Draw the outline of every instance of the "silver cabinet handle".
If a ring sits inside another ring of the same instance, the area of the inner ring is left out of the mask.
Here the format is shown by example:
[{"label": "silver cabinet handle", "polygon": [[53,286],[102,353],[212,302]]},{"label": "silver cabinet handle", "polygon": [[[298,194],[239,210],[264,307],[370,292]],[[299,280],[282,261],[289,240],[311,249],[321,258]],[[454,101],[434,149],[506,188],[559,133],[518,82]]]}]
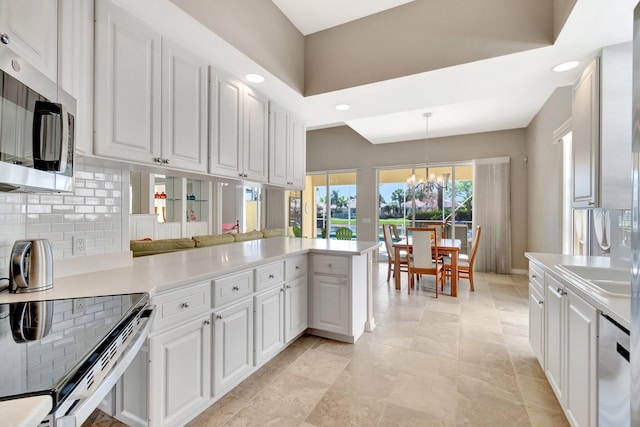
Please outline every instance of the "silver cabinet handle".
[{"label": "silver cabinet handle", "polygon": [[216,319],[222,319],[223,318],[222,315],[218,314],[217,316],[216,314]]},{"label": "silver cabinet handle", "polygon": [[5,33],[1,33],[0,36],[0,42],[1,42],[6,45],[10,43],[10,39],[8,35]]},{"label": "silver cabinet handle", "polygon": [[301,267],[296,265],[295,268],[297,270],[301,269],[299,268]]},{"label": "silver cabinet handle", "polygon": [[232,290],[234,291],[238,291],[240,290],[239,286],[233,286]]},{"label": "silver cabinet handle", "polygon": [[271,279],[273,279],[275,276],[273,274],[269,274],[268,278]]},{"label": "silver cabinet handle", "polygon": [[282,288],[281,287],[280,292],[285,292],[285,290],[286,289]]},{"label": "silver cabinet handle", "polygon": [[186,308],[190,307],[190,303],[188,302],[183,302],[181,305],[182,308]]},{"label": "silver cabinet handle", "polygon": [[210,319],[206,319],[205,321],[204,319],[204,325],[209,325],[211,324],[211,320]]},{"label": "silver cabinet handle", "polygon": [[537,301],[539,305],[543,305],[544,301],[542,300],[538,300],[540,301]]},{"label": "silver cabinet handle", "polygon": [[162,159],[162,163],[165,164],[169,164],[169,159]]},{"label": "silver cabinet handle", "polygon": [[537,278],[538,276],[536,274],[532,274],[531,278],[532,277],[533,278]]},{"label": "silver cabinet handle", "polygon": [[286,289],[291,289],[291,286],[290,285],[286,285]]},{"label": "silver cabinet handle", "polygon": [[591,206],[592,206],[596,204],[593,202],[588,202],[588,205]]},{"label": "silver cabinet handle", "polygon": [[329,262],[327,265],[328,268],[331,268],[332,266],[331,262],[330,264]]}]

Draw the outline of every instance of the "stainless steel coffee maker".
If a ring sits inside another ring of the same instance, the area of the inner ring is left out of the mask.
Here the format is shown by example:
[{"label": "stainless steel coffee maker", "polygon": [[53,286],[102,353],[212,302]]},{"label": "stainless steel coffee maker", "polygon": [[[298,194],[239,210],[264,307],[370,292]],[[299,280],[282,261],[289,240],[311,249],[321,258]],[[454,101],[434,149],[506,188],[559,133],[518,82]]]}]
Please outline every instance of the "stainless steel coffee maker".
[{"label": "stainless steel coffee maker", "polygon": [[10,257],[9,274],[9,291],[13,293],[42,291],[53,287],[53,258],[52,249],[50,243],[47,239],[27,239],[25,240],[18,240],[14,243]]}]

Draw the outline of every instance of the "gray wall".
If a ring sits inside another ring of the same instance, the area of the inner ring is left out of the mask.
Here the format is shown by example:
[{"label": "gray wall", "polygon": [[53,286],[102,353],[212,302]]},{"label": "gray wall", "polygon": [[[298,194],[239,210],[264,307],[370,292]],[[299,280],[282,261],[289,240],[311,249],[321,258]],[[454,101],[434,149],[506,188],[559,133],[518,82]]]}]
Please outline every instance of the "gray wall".
[{"label": "gray wall", "polygon": [[303,93],[304,79],[304,37],[282,13],[272,1],[258,0],[227,1],[221,0],[170,0],[175,4],[250,58],[272,73],[284,83],[299,93]]},{"label": "gray wall", "polygon": [[[307,133],[307,173],[357,169],[358,174],[357,183],[358,215],[357,230],[358,238],[362,240],[377,240],[377,177],[376,168],[381,167],[416,165],[428,163],[455,162],[463,162],[478,158],[485,158],[507,156],[511,158],[511,202],[512,224],[512,249],[513,269],[527,269],[527,264],[524,253],[527,248],[526,234],[527,218],[527,166],[523,160],[526,155],[526,129],[520,129],[443,138],[376,145],[371,144],[350,128],[344,126],[333,128],[311,131]],[[372,223],[363,223],[363,218],[370,218]]]},{"label": "gray wall", "polygon": [[572,116],[572,87],[566,86],[556,90],[533,119],[527,130],[528,184],[528,193],[527,250],[533,252],[562,253],[562,194],[563,190],[562,179],[562,144],[553,144],[553,133]]}]

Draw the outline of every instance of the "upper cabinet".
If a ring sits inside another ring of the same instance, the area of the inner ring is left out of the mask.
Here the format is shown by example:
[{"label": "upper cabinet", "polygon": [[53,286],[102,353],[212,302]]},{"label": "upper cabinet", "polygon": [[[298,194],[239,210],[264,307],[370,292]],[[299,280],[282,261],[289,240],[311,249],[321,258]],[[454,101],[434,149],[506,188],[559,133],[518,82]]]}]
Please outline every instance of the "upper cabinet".
[{"label": "upper cabinet", "polygon": [[147,164],[156,164],[171,168],[202,172],[206,172],[207,166],[206,122],[207,114],[207,90],[206,77],[207,63],[162,37],[127,13],[105,1],[97,1],[96,5],[95,108],[95,133],[94,152],[98,155]]},{"label": "upper cabinet", "polygon": [[586,68],[574,86],[573,97],[572,173],[573,177],[573,207],[592,207],[598,205],[598,190],[597,186],[599,146],[599,59],[595,58]]},{"label": "upper cabinet", "polygon": [[269,107],[269,184],[298,188],[304,188],[304,182],[306,171],[305,163],[306,131],[304,124],[301,120],[271,101]]},{"label": "upper cabinet", "polygon": [[53,81],[57,81],[57,0],[35,0],[31,1],[17,0],[0,0],[0,34],[2,38],[2,42],[24,59],[34,66]]},{"label": "upper cabinet", "polygon": [[268,100],[242,83],[224,74],[211,69],[210,78],[210,173],[217,175],[256,182],[267,182],[268,140]]},{"label": "upper cabinet", "polygon": [[632,46],[630,42],[603,48],[601,54],[588,65],[574,86],[573,109],[573,124],[572,149],[573,207],[596,207],[620,209],[631,209],[631,156],[623,154],[631,152],[632,62]]}]

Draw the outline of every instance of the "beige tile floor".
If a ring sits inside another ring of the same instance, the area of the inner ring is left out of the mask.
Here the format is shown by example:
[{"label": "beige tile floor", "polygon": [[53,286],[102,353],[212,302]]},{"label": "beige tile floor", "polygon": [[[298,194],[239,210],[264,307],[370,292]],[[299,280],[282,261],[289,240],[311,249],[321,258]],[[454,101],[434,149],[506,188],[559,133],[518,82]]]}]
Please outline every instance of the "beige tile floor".
[{"label": "beige tile floor", "polygon": [[[474,292],[469,292],[468,281],[462,279],[457,299],[444,294],[434,299],[433,280],[423,277],[421,289],[408,296],[406,292],[406,275],[403,275],[403,290],[399,293],[386,280],[386,263],[374,264],[374,309],[377,328],[373,333],[365,333],[355,346],[310,336],[304,336],[192,421],[188,426],[438,426],[569,426],[528,343],[528,285],[526,276],[511,276],[477,273]],[[83,426],[119,426],[123,425],[97,411]]]}]

